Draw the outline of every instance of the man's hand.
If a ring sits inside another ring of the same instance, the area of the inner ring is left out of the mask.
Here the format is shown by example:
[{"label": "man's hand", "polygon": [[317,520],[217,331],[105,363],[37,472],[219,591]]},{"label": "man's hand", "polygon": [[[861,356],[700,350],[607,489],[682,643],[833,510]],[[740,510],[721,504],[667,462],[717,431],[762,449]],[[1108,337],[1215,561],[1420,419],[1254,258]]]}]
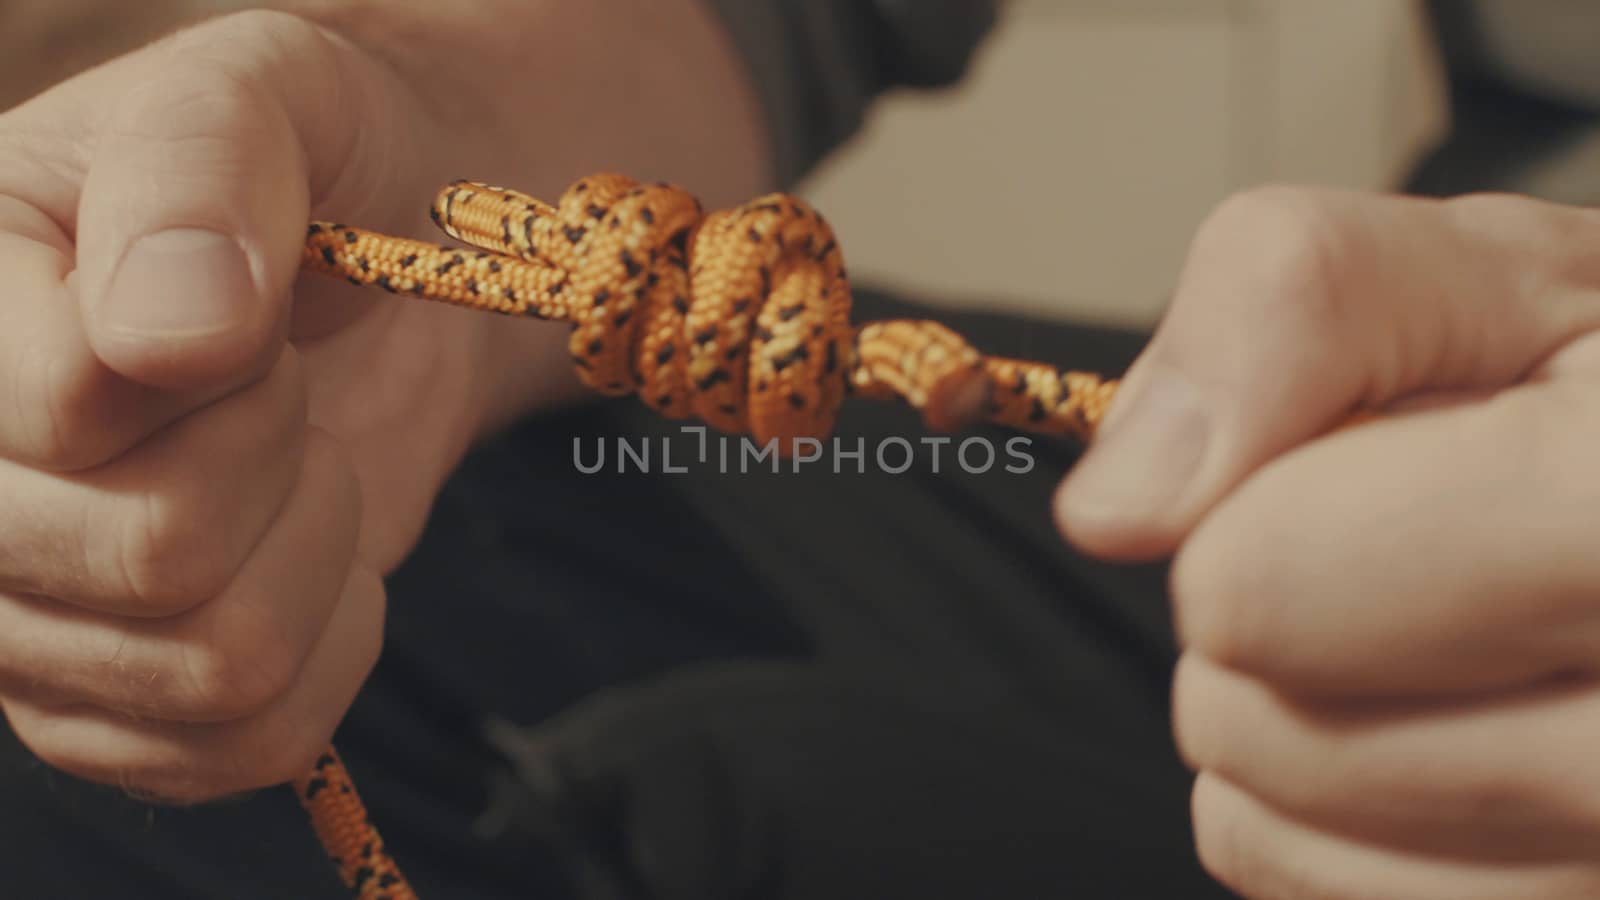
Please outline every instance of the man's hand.
[{"label": "man's hand", "polygon": [[384,600],[380,577],[414,540],[431,495],[475,428],[473,354],[487,343],[483,322],[415,304],[375,304],[338,285],[308,285],[291,305],[305,226],[315,207],[384,227],[411,227],[396,204],[415,204],[423,160],[400,139],[425,127],[394,74],[339,37],[286,14],[256,13],[212,22],[69,82],[0,119],[0,266],[8,282],[0,320],[0,700],[15,731],[43,759],[76,774],[175,800],[196,800],[289,779],[324,745],[379,652]]},{"label": "man's hand", "polygon": [[[72,773],[167,800],[193,802],[289,780],[305,770],[329,738],[379,653],[385,604],[381,578],[411,549],[438,487],[477,434],[572,390],[563,328],[366,293],[334,280],[296,281],[307,221],[325,217],[399,234],[428,235],[427,204],[437,186],[464,174],[545,191],[604,163],[673,175],[723,198],[761,183],[760,135],[737,68],[706,15],[688,0],[653,7],[671,21],[650,31],[633,3],[558,4],[482,0],[440,13],[427,4],[291,2],[325,24],[278,11],[219,18],[83,75],[0,117],[0,521],[0,706],[19,737],[44,760]],[[623,58],[601,74],[580,72],[599,44]],[[630,66],[664,62],[648,85],[629,78]],[[583,121],[561,119],[567,106],[587,110]],[[611,114],[586,136],[594,110]],[[467,84],[503,84],[474,94]]]},{"label": "man's hand", "polygon": [[[1471,197],[1447,202],[1273,189],[1229,201],[1198,235],[1171,313],[1134,369],[1095,447],[1062,488],[1057,510],[1067,536],[1100,556],[1135,559],[1177,553],[1172,585],[1183,655],[1175,688],[1175,726],[1181,750],[1200,773],[1192,804],[1200,857],[1217,878],[1250,898],[1432,900],[1593,898],[1600,894],[1600,382],[1600,216],[1513,197]],[[1386,418],[1339,430],[1355,410],[1388,407]]]}]

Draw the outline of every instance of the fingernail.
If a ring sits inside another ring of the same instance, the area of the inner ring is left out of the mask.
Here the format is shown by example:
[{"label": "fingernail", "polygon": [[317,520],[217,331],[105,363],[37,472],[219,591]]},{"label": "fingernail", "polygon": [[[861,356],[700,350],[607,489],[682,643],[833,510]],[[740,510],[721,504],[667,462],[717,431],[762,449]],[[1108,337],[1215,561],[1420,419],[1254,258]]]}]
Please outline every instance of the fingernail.
[{"label": "fingernail", "polygon": [[1108,428],[1099,435],[1063,490],[1061,511],[1067,519],[1091,526],[1135,527],[1147,523],[1178,502],[1197,473],[1209,445],[1212,424],[1200,394],[1191,383],[1174,373],[1156,371],[1145,381],[1126,409],[1117,410]]},{"label": "fingernail", "polygon": [[130,248],[114,274],[99,310],[100,324],[107,330],[139,338],[182,338],[203,336],[226,331],[242,324],[255,291],[247,258],[238,242],[218,232],[193,228],[179,228],[159,232],[139,239]]}]

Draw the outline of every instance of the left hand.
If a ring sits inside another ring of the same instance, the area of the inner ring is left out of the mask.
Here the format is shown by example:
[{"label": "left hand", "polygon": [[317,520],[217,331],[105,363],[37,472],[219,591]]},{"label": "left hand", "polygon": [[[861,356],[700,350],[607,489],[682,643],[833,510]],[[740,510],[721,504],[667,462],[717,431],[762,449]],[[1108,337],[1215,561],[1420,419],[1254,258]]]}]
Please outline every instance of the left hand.
[{"label": "left hand", "polygon": [[[1600,216],[1515,197],[1472,197],[1444,202],[1271,188],[1229,201],[1199,232],[1169,317],[1133,371],[1097,443],[1062,489],[1057,508],[1064,532],[1087,550],[1113,559],[1177,555],[1172,586],[1182,655],[1173,696],[1177,742],[1198,775],[1192,803],[1198,851],[1209,871],[1237,892],[1261,900],[1579,900],[1600,894],[1600,402]],[[1354,409],[1387,408],[1386,418],[1340,430]]]},{"label": "left hand", "polygon": [[[385,231],[423,234],[425,200],[450,171],[529,185],[590,169],[577,162],[616,144],[618,162],[652,153],[666,169],[705,174],[720,194],[761,178],[759,129],[735,101],[749,90],[710,13],[691,0],[651,5],[670,25],[652,30],[632,2],[576,3],[481,0],[446,5],[306,0],[308,16],[259,9],[217,18],[75,77],[0,118],[0,535],[0,724],[52,767],[155,799],[193,804],[287,780],[309,770],[380,652],[385,602],[382,581],[418,540],[438,488],[478,435],[563,398],[575,384],[561,326],[489,317],[437,304],[386,300],[329,279],[297,278],[309,218],[336,218]],[[627,75],[560,82],[567,53],[592,61],[597,44],[629,64],[667,72],[644,88]],[[574,120],[570,110],[606,109],[616,132],[584,126],[552,139],[548,123]],[[522,77],[483,93],[480,72],[523,71],[531,57],[552,77]]]}]

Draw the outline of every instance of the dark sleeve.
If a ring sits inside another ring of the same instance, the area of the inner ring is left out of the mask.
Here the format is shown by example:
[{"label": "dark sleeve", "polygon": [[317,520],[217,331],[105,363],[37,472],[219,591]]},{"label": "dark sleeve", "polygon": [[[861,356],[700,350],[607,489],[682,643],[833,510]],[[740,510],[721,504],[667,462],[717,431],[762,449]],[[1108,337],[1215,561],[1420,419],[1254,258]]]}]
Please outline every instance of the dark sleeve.
[{"label": "dark sleeve", "polygon": [[1406,185],[1408,191],[1438,197],[1478,191],[1529,193],[1557,202],[1586,206],[1600,203],[1600,184],[1594,176],[1600,156],[1592,137],[1600,127],[1600,69],[1585,58],[1582,43],[1595,30],[1582,25],[1600,23],[1600,11],[1591,5],[1563,5],[1557,0],[1526,1],[1513,5],[1501,0],[1431,0],[1428,7],[1450,77],[1450,132],[1446,141],[1422,159]]},{"label": "dark sleeve", "polygon": [[776,173],[784,186],[790,185],[858,129],[868,106],[878,94],[895,87],[934,87],[952,84],[963,75],[971,56],[996,19],[998,0],[711,0],[740,49],[755,82],[773,140]]}]

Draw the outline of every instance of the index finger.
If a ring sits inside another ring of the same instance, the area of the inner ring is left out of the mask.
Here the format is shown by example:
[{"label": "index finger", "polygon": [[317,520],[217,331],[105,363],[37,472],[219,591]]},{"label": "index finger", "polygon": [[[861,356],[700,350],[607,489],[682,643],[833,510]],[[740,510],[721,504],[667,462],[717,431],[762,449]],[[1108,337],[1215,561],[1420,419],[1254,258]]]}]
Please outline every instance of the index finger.
[{"label": "index finger", "polygon": [[59,470],[85,469],[115,456],[208,397],[185,398],[126,380],[106,367],[92,350],[84,333],[71,275],[75,263],[71,243],[48,216],[15,198],[0,196],[0,268],[9,283],[0,306],[0,457],[35,467]]},{"label": "index finger", "polygon": [[1064,530],[1077,544],[1104,557],[1147,558],[1169,555],[1214,505],[1269,460],[1321,434],[1362,408],[1425,391],[1494,389],[1515,383],[1556,347],[1600,325],[1600,269],[1592,249],[1600,238],[1600,218],[1592,212],[1522,198],[1482,196],[1442,202],[1380,195],[1278,188],[1245,194],[1220,208],[1197,237],[1170,314],[1127,378],[1094,444],[1064,486],[1057,509]]},{"label": "index finger", "polygon": [[1173,589],[1179,633],[1192,649],[1292,693],[1387,697],[1482,692],[1600,669],[1600,558],[1593,546],[1600,487],[1591,452],[1600,424],[1593,380],[1572,379],[1509,389],[1490,399],[1422,410],[1354,427],[1291,452],[1268,464],[1221,503],[1186,542],[1173,570]]}]

